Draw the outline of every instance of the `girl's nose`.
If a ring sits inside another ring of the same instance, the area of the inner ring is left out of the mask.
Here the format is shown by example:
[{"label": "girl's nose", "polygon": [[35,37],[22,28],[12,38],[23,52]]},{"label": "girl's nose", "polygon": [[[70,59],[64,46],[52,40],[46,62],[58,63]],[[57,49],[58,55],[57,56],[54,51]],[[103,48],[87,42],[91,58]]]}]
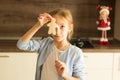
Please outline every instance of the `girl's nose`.
[{"label": "girl's nose", "polygon": [[60,27],[58,27],[60,26],[56,27],[56,34],[59,34],[60,32]]}]

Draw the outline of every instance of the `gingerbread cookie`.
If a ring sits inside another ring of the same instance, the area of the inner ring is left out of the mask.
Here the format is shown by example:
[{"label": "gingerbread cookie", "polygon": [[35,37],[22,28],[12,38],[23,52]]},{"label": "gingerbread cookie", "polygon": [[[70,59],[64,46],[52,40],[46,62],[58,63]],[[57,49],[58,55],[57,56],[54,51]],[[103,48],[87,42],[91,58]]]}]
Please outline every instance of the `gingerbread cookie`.
[{"label": "gingerbread cookie", "polygon": [[57,21],[53,18],[50,23],[47,24],[48,28],[49,26],[48,34],[51,34],[56,35],[56,29],[58,26],[55,22]]}]

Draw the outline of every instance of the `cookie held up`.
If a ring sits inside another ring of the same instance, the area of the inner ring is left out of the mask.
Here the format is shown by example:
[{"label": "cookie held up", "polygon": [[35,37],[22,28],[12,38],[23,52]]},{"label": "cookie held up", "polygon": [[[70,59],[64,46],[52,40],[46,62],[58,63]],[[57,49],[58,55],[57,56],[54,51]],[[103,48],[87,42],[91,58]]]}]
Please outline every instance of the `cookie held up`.
[{"label": "cookie held up", "polygon": [[50,22],[50,23],[47,24],[48,28],[49,26],[48,34],[51,34],[56,35],[56,29],[58,26],[58,24],[56,24],[56,19],[53,18]]}]

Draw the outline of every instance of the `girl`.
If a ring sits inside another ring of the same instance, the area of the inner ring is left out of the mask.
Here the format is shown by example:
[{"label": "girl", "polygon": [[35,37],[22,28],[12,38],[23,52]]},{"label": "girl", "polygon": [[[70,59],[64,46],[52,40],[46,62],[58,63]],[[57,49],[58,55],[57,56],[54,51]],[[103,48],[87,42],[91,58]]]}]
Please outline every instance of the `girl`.
[{"label": "girl", "polygon": [[[72,80],[84,80],[84,70],[83,72],[84,67],[84,63],[82,51],[77,47],[70,44],[69,41],[73,33],[73,23],[72,16],[69,10],[67,9],[63,9],[63,8],[61,9],[57,9],[50,12],[49,14],[47,13],[40,14],[38,18],[38,23],[35,25],[22,36],[17,43],[18,48],[22,50],[33,51],[35,51],[39,53],[38,57],[36,73],[36,80]],[[55,19],[58,26],[55,30],[56,30],[56,34],[54,35],[52,34],[51,36],[53,37],[48,37],[41,40],[40,41],[32,40],[31,39],[36,32],[45,24],[48,22],[53,20],[54,19]]]}]

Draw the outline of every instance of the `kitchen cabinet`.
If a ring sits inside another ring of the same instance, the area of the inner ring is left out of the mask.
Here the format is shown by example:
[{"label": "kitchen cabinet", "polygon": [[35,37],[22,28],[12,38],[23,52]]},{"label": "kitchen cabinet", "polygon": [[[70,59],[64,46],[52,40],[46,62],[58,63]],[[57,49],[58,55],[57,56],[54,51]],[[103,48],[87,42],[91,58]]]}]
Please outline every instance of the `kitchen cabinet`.
[{"label": "kitchen cabinet", "polygon": [[120,51],[119,53],[115,53],[114,56],[114,62],[113,75],[113,80],[120,80]]},{"label": "kitchen cabinet", "polygon": [[[38,57],[37,53],[32,53],[28,52],[30,53],[24,52],[12,52],[14,53],[10,52],[9,53],[5,52],[1,52],[0,55],[0,80],[35,80],[36,65],[37,59],[37,55]],[[85,69],[85,80],[120,80],[120,52],[116,53],[118,52],[84,52],[84,57],[86,66]]]},{"label": "kitchen cabinet", "polygon": [[88,80],[112,80],[112,79],[113,71],[112,73],[113,69],[113,53],[102,53],[98,52],[100,53],[96,52],[94,53],[95,52],[89,53],[90,52],[85,52],[84,54],[85,64],[86,62],[85,75],[85,79]]},{"label": "kitchen cabinet", "polygon": [[35,53],[22,53],[24,52],[19,53],[15,53],[14,51],[14,53],[10,52],[12,53],[8,53],[4,52],[5,53],[0,53],[0,80],[35,80],[36,63],[37,58],[37,54]]}]

